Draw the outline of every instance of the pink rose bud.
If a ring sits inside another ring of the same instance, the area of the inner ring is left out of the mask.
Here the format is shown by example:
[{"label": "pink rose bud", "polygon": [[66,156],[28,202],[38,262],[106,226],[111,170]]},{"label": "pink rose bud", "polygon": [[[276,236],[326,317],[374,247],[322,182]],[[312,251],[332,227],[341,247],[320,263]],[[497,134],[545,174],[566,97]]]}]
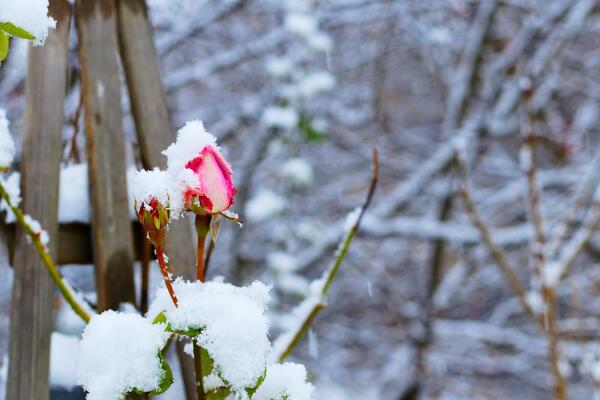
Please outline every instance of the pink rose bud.
[{"label": "pink rose bud", "polygon": [[231,167],[222,156],[216,143],[216,139],[205,130],[203,124],[199,121],[193,121],[188,123],[179,131],[176,143],[170,146],[164,153],[168,158],[169,170],[182,185],[184,207],[198,214],[216,214],[227,210],[234,203],[234,197],[237,192],[233,182],[233,173]]},{"label": "pink rose bud", "polygon": [[185,206],[193,210],[199,204],[204,212],[208,214],[212,214],[222,212],[228,209],[234,202],[234,196],[237,191],[233,183],[233,174],[230,167],[216,148],[207,145],[200,153],[200,155],[186,163],[185,167],[191,170],[198,177],[198,185],[189,187],[185,190],[184,197]]}]

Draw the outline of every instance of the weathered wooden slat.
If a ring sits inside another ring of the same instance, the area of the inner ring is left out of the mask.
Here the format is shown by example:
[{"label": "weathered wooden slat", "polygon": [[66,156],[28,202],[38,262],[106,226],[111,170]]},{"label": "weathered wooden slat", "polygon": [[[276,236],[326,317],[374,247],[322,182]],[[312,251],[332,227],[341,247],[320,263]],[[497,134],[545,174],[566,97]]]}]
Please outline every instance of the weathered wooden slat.
[{"label": "weathered wooden slat", "polygon": [[162,84],[158,61],[152,38],[152,31],[148,21],[146,4],[144,0],[118,0],[118,22],[120,46],[123,66],[127,80],[132,111],[140,144],[142,161],[145,167],[164,166],[164,157],[160,152],[174,140],[174,134],[171,126],[167,102]]},{"label": "weathered wooden slat", "polygon": [[99,310],[117,308],[121,302],[135,303],[134,295],[131,234],[128,206],[128,193],[126,181],[125,139],[122,127],[122,119],[116,19],[116,8],[113,0],[77,0],[76,10],[82,78],[82,85],[90,187],[93,210],[93,245],[96,270],[96,284]]},{"label": "weathered wooden slat", "polygon": [[[30,49],[26,85],[26,101],[23,132],[23,153],[21,182],[23,197],[22,205],[24,212],[39,220],[51,237],[49,248],[51,254],[56,254],[58,223],[57,224],[60,167],[67,69],[68,42],[71,8],[67,0],[50,0],[50,15],[58,21],[57,29],[51,31],[44,46]],[[20,229],[16,241],[15,273],[10,324],[9,365],[6,399],[19,400],[49,400],[49,357],[52,317],[53,283],[38,255]]]},{"label": "weathered wooden slat", "polygon": [[[144,167],[148,169],[158,166],[164,168],[167,161],[161,153],[176,137],[170,123],[169,112],[164,88],[162,84],[158,59],[152,37],[152,32],[148,18],[145,0],[118,0],[118,20],[121,54],[129,91],[129,95]],[[192,280],[195,273],[195,255],[191,224],[185,224],[189,221],[179,221],[170,227],[167,237],[166,250],[169,256],[169,264],[175,274]],[[181,363],[187,399],[195,399],[195,381],[193,365],[189,356],[178,345],[178,356]]]},{"label": "weathered wooden slat", "polygon": [[[166,97],[161,79],[157,56],[152,38],[151,26],[148,21],[145,0],[119,0],[119,28],[122,59],[129,90],[129,95],[143,162],[145,168],[166,167],[166,158],[160,153],[175,140],[175,135],[171,126]],[[166,249],[169,256],[170,265],[175,274],[191,279],[195,277],[195,250],[191,225],[181,221],[171,226],[167,237]]]}]

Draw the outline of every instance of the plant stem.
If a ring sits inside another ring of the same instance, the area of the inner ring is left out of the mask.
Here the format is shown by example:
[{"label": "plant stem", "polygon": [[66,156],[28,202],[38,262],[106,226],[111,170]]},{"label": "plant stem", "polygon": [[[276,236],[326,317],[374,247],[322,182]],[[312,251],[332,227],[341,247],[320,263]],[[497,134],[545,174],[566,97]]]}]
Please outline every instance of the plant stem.
[{"label": "plant stem", "polygon": [[197,251],[197,280],[203,282],[205,281],[204,258],[205,256],[205,248],[206,236],[198,236]]},{"label": "plant stem", "polygon": [[140,311],[145,314],[148,310],[148,300],[149,282],[150,262],[151,258],[152,246],[150,242],[143,237],[142,237],[140,249],[141,255],[141,286],[140,307]]},{"label": "plant stem", "polygon": [[72,309],[84,322],[89,323],[91,318],[89,314],[81,304],[79,304],[71,289],[62,278],[55,263],[50,256],[47,249],[40,239],[39,233],[34,232],[27,222],[25,221],[25,217],[21,210],[13,205],[9,195],[1,182],[0,185],[0,196],[7,204],[15,215],[18,224],[21,225],[25,233],[32,241],[35,247],[51,277],[57,286],[65,301],[69,304]]},{"label": "plant stem", "polygon": [[163,250],[161,246],[157,246],[156,251],[157,257],[166,287],[173,302],[176,307],[178,306],[178,302],[167,268],[166,262],[165,262]]},{"label": "plant stem", "polygon": [[[204,266],[206,237],[210,229],[211,215],[196,215],[195,223],[197,235],[197,259],[196,263],[197,271],[197,280],[201,282],[205,282],[205,271]],[[197,400],[205,400],[205,396],[203,384],[202,363],[202,349],[194,340],[193,342],[194,364],[195,368],[196,386]]]},{"label": "plant stem", "polygon": [[373,149],[373,173],[367,195],[356,219],[350,229],[342,236],[342,240],[338,248],[337,255],[332,265],[326,271],[323,276],[325,282],[321,291],[319,301],[315,303],[306,315],[297,329],[291,336],[290,340],[277,358],[278,362],[282,362],[289,356],[306,333],[319,313],[325,309],[324,299],[327,297],[328,292],[349,249],[360,228],[363,217],[370,205],[376,189],[379,177],[379,158],[377,150]]},{"label": "plant stem", "polygon": [[202,215],[196,214],[195,224],[197,236],[197,260],[196,264],[197,270],[197,280],[203,282],[205,281],[205,270],[204,266],[205,258],[205,244],[207,235],[210,230],[211,216],[209,215]]},{"label": "plant stem", "polygon": [[202,361],[202,349],[194,340],[193,343],[194,361],[196,381],[196,386],[197,400],[205,400],[205,396],[203,384]]},{"label": "plant stem", "polygon": [[566,400],[569,398],[567,388],[567,383],[560,369],[560,363],[559,340],[556,324],[558,311],[557,308],[557,301],[555,289],[551,287],[543,286],[542,288],[542,292],[547,309],[546,318],[546,335],[548,339],[549,353],[548,355],[552,374],[554,379],[554,392],[556,400]]}]

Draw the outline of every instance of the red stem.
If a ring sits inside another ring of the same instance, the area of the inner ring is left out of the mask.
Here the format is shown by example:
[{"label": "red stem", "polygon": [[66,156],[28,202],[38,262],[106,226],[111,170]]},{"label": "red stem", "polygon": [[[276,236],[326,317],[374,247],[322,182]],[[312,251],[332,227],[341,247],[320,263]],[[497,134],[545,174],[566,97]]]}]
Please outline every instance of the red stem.
[{"label": "red stem", "polygon": [[163,253],[162,247],[156,247],[156,251],[157,257],[163,277],[165,284],[173,302],[176,307],[178,306],[178,301],[173,288],[171,280],[169,276]]},{"label": "red stem", "polygon": [[205,246],[206,236],[198,236],[197,251],[197,280],[204,282],[205,280],[204,257],[205,259]]}]

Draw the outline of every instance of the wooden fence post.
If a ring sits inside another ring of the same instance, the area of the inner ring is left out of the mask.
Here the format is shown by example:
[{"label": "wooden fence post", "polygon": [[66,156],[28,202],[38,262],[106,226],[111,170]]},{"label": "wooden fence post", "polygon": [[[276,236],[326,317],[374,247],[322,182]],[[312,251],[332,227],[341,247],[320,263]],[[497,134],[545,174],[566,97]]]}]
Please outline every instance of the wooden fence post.
[{"label": "wooden fence post", "polygon": [[125,138],[122,126],[122,118],[118,55],[118,47],[115,4],[113,0],[76,0],[76,14],[82,75],[82,87],[89,173],[93,209],[92,228],[98,302],[98,310],[115,309],[123,302],[135,303],[131,234],[126,176],[126,165]]},{"label": "wooden fence post", "polygon": [[[119,0],[119,29],[122,59],[128,85],[131,105],[141,151],[142,161],[145,168],[166,167],[166,158],[160,153],[175,140],[175,135],[170,123],[169,111],[159,69],[158,59],[152,38],[152,32],[147,17],[145,0]],[[171,227],[167,236],[167,250],[172,270],[178,275],[192,280],[195,276],[195,255],[191,224],[177,223]]]},{"label": "wooden fence post", "polygon": [[[166,168],[166,159],[160,152],[176,139],[170,123],[169,112],[165,92],[161,80],[159,63],[152,37],[152,31],[148,19],[146,0],[118,0],[118,20],[121,54],[129,91],[129,95],[144,167],[150,169],[157,166]],[[185,220],[173,225],[169,230],[167,237],[166,250],[169,257],[170,266],[175,274],[193,280],[195,273],[195,250],[191,225]],[[181,362],[187,398],[192,400],[195,396],[195,384],[193,362],[183,350],[183,345],[178,342],[178,355]]]},{"label": "wooden fence post", "polygon": [[[51,30],[44,46],[30,48],[26,86],[26,101],[23,132],[23,150],[21,187],[23,195],[23,211],[37,219],[48,232],[50,236],[49,252],[55,256],[58,244],[58,220],[59,171],[62,154],[62,137],[64,121],[64,102],[66,91],[68,44],[71,8],[67,0],[50,0],[50,15],[58,21],[56,29]],[[52,313],[53,283],[38,255],[27,240],[22,230],[18,229],[16,242],[15,273],[10,324],[9,367],[6,399],[15,400],[49,400],[49,354],[53,317]]]}]

